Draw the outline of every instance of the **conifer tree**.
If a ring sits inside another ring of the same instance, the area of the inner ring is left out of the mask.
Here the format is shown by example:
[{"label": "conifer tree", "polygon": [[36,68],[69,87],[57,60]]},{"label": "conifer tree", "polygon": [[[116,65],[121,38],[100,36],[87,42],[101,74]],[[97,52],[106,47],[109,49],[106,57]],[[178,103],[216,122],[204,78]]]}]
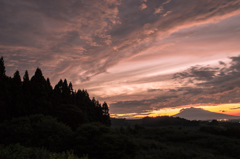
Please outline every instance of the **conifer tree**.
[{"label": "conifer tree", "polygon": [[71,82],[70,81],[69,86],[70,94],[74,93],[73,92],[73,87]]},{"label": "conifer tree", "polygon": [[32,106],[34,101],[31,101],[31,99],[32,95],[31,90],[34,90],[31,87],[31,83],[30,83],[28,71],[26,70],[24,75],[23,78],[23,82],[22,87],[23,95],[24,101],[23,99],[24,105],[24,114],[29,115],[31,114]]},{"label": "conifer tree", "polygon": [[48,79],[47,77],[47,85],[52,88],[50,81],[49,77]]},{"label": "conifer tree", "polygon": [[21,80],[20,74],[18,70],[14,73],[13,81],[15,86],[17,86],[21,88],[22,83]]},{"label": "conifer tree", "polygon": [[103,114],[104,115],[110,116],[109,115],[109,110],[108,106],[106,102],[104,102],[102,106]]},{"label": "conifer tree", "polygon": [[51,94],[53,89],[51,85],[50,80],[48,77],[46,83],[47,81],[47,90],[48,94]]},{"label": "conifer tree", "polygon": [[24,75],[23,78],[23,82],[29,83],[27,82],[31,81],[29,79],[28,71],[26,70]]},{"label": "conifer tree", "polygon": [[33,77],[32,76],[30,83],[31,81],[31,94],[33,101],[34,105],[32,106],[33,108],[33,112],[36,113],[48,114],[49,112],[49,107],[50,103],[48,101],[47,83],[47,82],[44,77],[40,68],[37,68],[35,73]]},{"label": "conifer tree", "polygon": [[35,73],[34,77],[35,75],[38,79],[39,78],[43,77],[42,72],[40,68],[37,68],[35,72]]},{"label": "conifer tree", "polygon": [[54,88],[55,93],[60,94],[62,93],[63,82],[61,78],[59,82],[58,82]]},{"label": "conifer tree", "polygon": [[66,104],[71,103],[70,100],[70,90],[68,86],[67,80],[65,79],[62,85],[62,95],[63,103]]},{"label": "conifer tree", "polygon": [[68,97],[70,94],[70,90],[66,79],[65,79],[62,86],[63,94],[67,95]]},{"label": "conifer tree", "polygon": [[46,98],[47,94],[47,90],[46,92],[47,87],[47,83],[44,77],[43,76],[42,72],[40,68],[37,68],[34,75],[31,79],[32,90],[33,88],[34,90],[33,89],[32,91],[36,97],[42,98]]},{"label": "conifer tree", "polygon": [[23,115],[23,113],[22,113],[24,109],[23,110],[23,106],[22,99],[23,99],[22,92],[22,83],[19,71],[18,70],[14,73],[14,77],[11,80],[11,88],[12,100],[10,105],[11,111],[11,112],[13,115],[13,117],[18,117]]},{"label": "conifer tree", "polygon": [[[45,87],[47,82],[46,81],[43,75],[42,76],[42,72],[40,68],[37,68],[34,75],[31,79],[31,83],[35,85],[36,88],[37,86],[40,90],[39,86],[40,87]],[[40,88],[42,89],[44,88]]]},{"label": "conifer tree", "polygon": [[110,115],[109,114],[109,110],[108,106],[106,102],[104,102],[102,106],[103,116],[103,123],[108,126],[112,125],[111,124]]},{"label": "conifer tree", "polygon": [[1,79],[4,75],[5,76],[6,69],[5,71],[5,69],[3,57],[1,57],[0,60],[0,77]]},{"label": "conifer tree", "polygon": [[9,81],[5,79],[8,79],[4,77],[6,77],[5,72],[6,72],[5,69],[3,57],[1,57],[0,60],[0,122],[4,120],[9,118],[8,109],[9,109],[8,105],[8,101],[10,101],[9,98],[11,98],[9,94],[10,94],[9,91],[8,84],[9,86]]},{"label": "conifer tree", "polygon": [[22,89],[26,95],[27,96],[31,95],[30,94],[30,82],[28,72],[26,69],[24,76],[23,75],[23,80]]}]

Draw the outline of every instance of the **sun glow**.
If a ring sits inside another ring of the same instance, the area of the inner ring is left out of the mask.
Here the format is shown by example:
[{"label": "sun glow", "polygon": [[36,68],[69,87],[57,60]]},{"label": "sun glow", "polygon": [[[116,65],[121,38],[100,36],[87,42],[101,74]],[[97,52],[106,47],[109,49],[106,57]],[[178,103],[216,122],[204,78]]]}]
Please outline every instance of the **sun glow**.
[{"label": "sun glow", "polygon": [[233,104],[228,104],[212,105],[198,106],[200,105],[183,106],[175,108],[167,108],[156,110],[146,113],[137,114],[137,113],[119,114],[112,114],[111,118],[112,117],[116,117],[133,118],[143,118],[147,116],[149,117],[166,116],[172,116],[180,112],[181,109],[186,108],[193,107],[198,108],[202,108],[209,111],[219,113],[225,114],[229,115],[240,116],[240,103],[231,103]]},{"label": "sun glow", "polygon": [[240,116],[240,103],[232,103],[230,104],[222,104],[214,106],[201,106],[198,108],[202,108],[206,110],[218,113],[222,113],[224,114],[231,115]]}]

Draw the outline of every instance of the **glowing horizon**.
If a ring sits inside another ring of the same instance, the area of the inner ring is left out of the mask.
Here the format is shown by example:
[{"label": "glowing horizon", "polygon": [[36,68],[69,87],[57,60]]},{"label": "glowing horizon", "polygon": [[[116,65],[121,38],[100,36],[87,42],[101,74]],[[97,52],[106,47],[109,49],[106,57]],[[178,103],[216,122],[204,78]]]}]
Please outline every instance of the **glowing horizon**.
[{"label": "glowing horizon", "polygon": [[[130,118],[138,118],[149,117],[166,116],[172,116],[178,114],[182,109],[192,107],[197,108],[201,108],[205,110],[207,110],[211,112],[219,113],[228,115],[239,116],[240,118],[240,103],[232,103],[230,104],[222,104],[211,106],[207,105],[199,106],[200,105],[193,106],[195,105],[189,106],[182,106],[179,108],[166,108],[158,110],[151,112],[150,111],[148,115],[143,114],[135,115],[134,113],[132,114],[121,114],[117,116],[112,116],[110,117],[117,118],[129,118],[129,116],[131,116]],[[237,111],[235,110],[238,109]]]}]

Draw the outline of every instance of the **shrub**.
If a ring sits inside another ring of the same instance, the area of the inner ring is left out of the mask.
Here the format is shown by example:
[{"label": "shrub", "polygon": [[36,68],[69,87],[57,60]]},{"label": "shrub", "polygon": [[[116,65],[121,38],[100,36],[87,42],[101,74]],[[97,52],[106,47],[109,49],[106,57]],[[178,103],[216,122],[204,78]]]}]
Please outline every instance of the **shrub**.
[{"label": "shrub", "polygon": [[111,158],[118,159],[130,157],[133,158],[135,154],[136,149],[136,145],[130,139],[128,136],[118,133],[106,126],[99,123],[92,123],[90,124],[85,124],[79,127],[76,132],[74,149],[77,155],[81,156],[84,154],[88,154],[90,159],[91,158],[96,158],[113,159]]},{"label": "shrub", "polygon": [[[19,144],[19,143],[17,144],[13,144],[3,147],[5,146],[1,146],[0,149],[0,158],[3,159],[79,159],[78,157],[74,155],[72,151],[70,151],[59,153],[49,152],[48,150],[41,148],[25,147]],[[85,157],[81,159],[88,159],[87,155],[86,157]]]},{"label": "shrub", "polygon": [[44,147],[51,151],[59,152],[64,151],[70,149],[70,148],[68,144],[73,134],[71,128],[63,124],[64,123],[57,122],[57,120],[50,116],[36,115],[32,115],[28,117],[25,117],[15,118],[9,121],[6,121],[0,125],[0,139],[2,143],[6,145],[14,143],[19,143],[24,146]]}]

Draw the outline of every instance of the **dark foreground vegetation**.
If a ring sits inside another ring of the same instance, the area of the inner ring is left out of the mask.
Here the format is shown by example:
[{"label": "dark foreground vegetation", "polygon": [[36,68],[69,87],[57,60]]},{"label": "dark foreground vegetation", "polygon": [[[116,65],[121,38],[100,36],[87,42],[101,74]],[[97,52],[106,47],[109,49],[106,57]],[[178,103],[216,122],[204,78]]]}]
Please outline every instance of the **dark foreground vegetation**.
[{"label": "dark foreground vegetation", "polygon": [[239,152],[240,144],[240,131],[239,124],[223,123],[219,123],[219,125],[203,124],[202,126],[192,127],[187,126],[187,127],[162,126],[160,127],[142,127],[137,125],[132,128],[129,127],[125,129],[120,127],[121,132],[130,136],[137,145],[137,149],[135,159],[154,159],[156,158],[171,159],[175,158],[180,159],[215,159],[213,158],[222,159],[238,159],[240,155],[240,150]]},{"label": "dark foreground vegetation", "polygon": [[29,78],[27,70],[22,81],[19,73],[17,70],[13,77],[6,76],[3,58],[0,61],[0,159],[101,159],[154,159],[158,158],[167,159],[171,159],[175,158],[180,159],[195,158],[193,159],[215,158],[224,159],[239,158],[240,154],[240,132],[239,123],[218,123],[217,121],[209,122],[189,121],[184,119],[169,117],[147,118],[142,119],[140,124],[139,121],[125,123],[125,120],[120,120],[120,126],[117,119],[112,119],[112,127],[107,103],[100,104],[96,99],[90,99],[86,90],[82,90],[74,91],[71,83],[68,84],[67,80],[60,80],[56,86],[52,89],[49,79],[45,79],[38,67],[33,77]]},{"label": "dark foreground vegetation", "polygon": [[86,90],[82,90],[74,91],[71,83],[68,84],[67,80],[60,80],[57,85],[53,88],[50,83],[50,79],[45,79],[41,71],[38,67],[35,73],[30,79],[27,70],[25,73],[22,80],[19,71],[16,71],[12,77],[6,76],[3,57],[0,60],[0,158],[7,159],[25,159],[29,158],[34,159],[42,159],[46,158],[57,159],[67,159],[80,157],[91,158],[121,158],[134,157],[135,149],[135,145],[128,136],[110,128],[111,123],[110,119],[108,106],[106,102],[101,104],[93,98],[91,100]]}]

